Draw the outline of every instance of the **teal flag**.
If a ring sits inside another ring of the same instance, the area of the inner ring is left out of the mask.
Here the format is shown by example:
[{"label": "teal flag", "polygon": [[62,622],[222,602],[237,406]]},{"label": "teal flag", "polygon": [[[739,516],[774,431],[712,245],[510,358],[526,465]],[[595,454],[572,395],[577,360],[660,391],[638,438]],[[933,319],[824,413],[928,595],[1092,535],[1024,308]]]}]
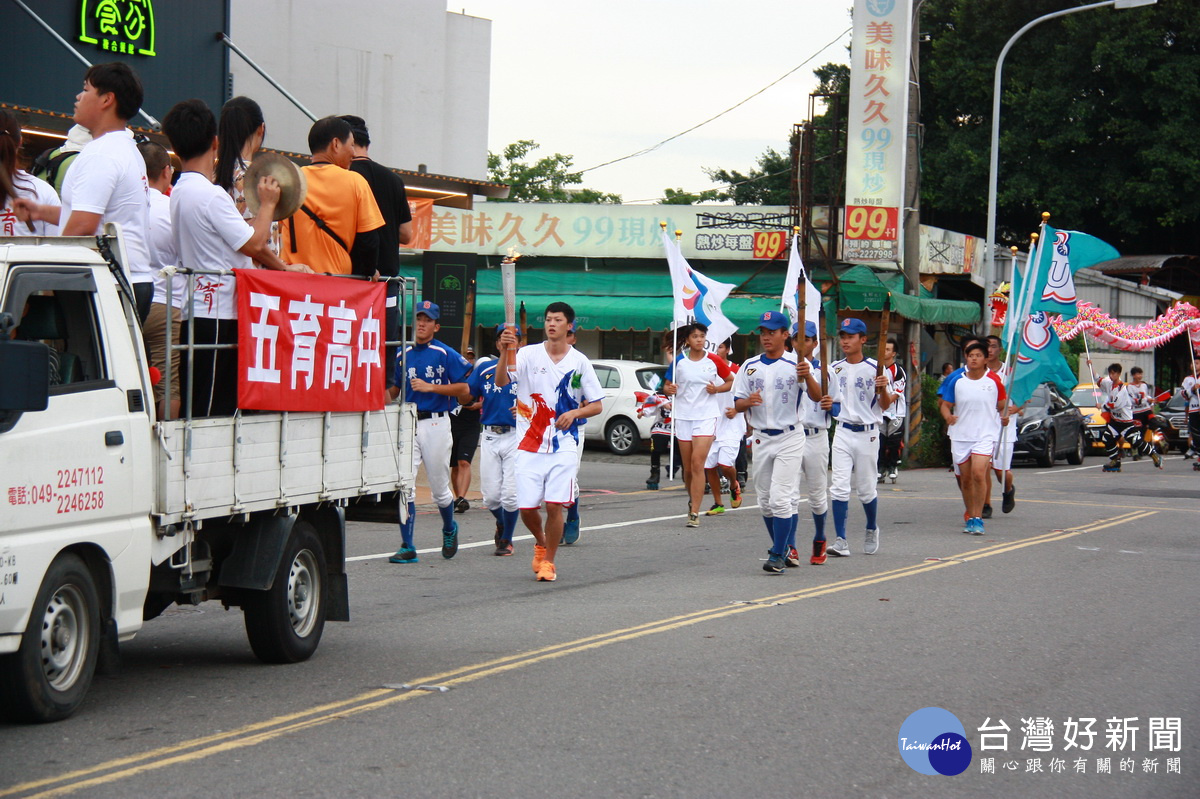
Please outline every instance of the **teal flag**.
[{"label": "teal flag", "polygon": [[1018,406],[1027,401],[1042,382],[1053,382],[1067,396],[1071,395],[1077,383],[1076,375],[1071,369],[1061,351],[1060,340],[1045,311],[1036,311],[1027,317],[1021,330],[1017,357],[1011,385],[1011,401]]},{"label": "teal flag", "polygon": [[[1093,236],[1076,231],[1059,230],[1045,225],[1042,240],[1038,248],[1039,257],[1033,272],[1034,279],[1032,301],[1027,312],[1043,311],[1069,319],[1077,316],[1077,297],[1073,279],[1074,272],[1101,262],[1119,257],[1120,253],[1112,246]],[[1018,270],[1010,297],[1023,297],[1024,275]]]}]

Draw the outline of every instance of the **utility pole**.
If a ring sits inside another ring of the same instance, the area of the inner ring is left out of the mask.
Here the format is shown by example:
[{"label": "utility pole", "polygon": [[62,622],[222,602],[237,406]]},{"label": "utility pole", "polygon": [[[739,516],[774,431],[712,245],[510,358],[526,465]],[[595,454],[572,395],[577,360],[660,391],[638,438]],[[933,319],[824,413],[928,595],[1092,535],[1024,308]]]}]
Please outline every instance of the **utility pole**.
[{"label": "utility pole", "polygon": [[[920,8],[925,0],[918,0],[912,12],[911,39],[908,90],[908,116],[906,146],[904,240],[903,261],[906,293],[919,298],[921,289],[920,276],[920,142],[921,138],[919,72]],[[896,352],[897,361],[903,364],[909,379],[907,388],[908,420],[905,436],[906,447],[911,447],[919,437],[923,419],[921,407],[921,325],[916,320],[905,319],[905,335],[909,352]]]}]

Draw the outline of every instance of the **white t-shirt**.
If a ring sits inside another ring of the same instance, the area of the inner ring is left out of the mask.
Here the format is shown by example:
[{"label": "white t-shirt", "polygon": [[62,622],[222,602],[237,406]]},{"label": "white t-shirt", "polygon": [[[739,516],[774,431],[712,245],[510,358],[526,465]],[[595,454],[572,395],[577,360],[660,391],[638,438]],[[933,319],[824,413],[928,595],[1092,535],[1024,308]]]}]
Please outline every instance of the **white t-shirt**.
[{"label": "white t-shirt", "polygon": [[1114,382],[1111,378],[1105,377],[1100,380],[1099,385],[1106,398],[1105,407],[1117,421],[1132,421],[1132,414],[1133,402],[1125,383],[1118,381]]},{"label": "white t-shirt", "polygon": [[[833,363],[829,383],[831,399],[836,403],[840,403],[838,422],[863,425],[882,423],[883,415],[875,385],[877,367],[875,359],[865,358],[856,364],[844,359]],[[896,393],[889,378],[888,388],[892,394]]]},{"label": "white t-shirt", "polygon": [[603,400],[604,394],[593,368],[587,358],[572,346],[557,364],[551,358],[544,344],[522,346],[517,352],[515,370],[510,368],[510,379],[515,379],[517,386],[517,428],[520,450],[537,453],[577,452],[582,431],[578,422],[566,431],[557,430],[555,423],[559,415],[579,407],[582,399],[590,403]]},{"label": "white t-shirt", "polygon": [[[808,394],[806,389],[801,389],[803,396],[801,402],[801,410],[800,417],[804,427],[812,429],[829,429],[831,413],[821,408],[819,401],[813,400]],[[813,363],[812,376],[819,386],[821,379],[821,369],[818,363]]]},{"label": "white t-shirt", "polygon": [[1200,411],[1200,383],[1195,376],[1190,375],[1184,378],[1181,385],[1184,395],[1189,398],[1188,409],[1188,413]]},{"label": "white t-shirt", "polygon": [[1151,410],[1153,406],[1153,388],[1147,383],[1144,382],[1140,383],[1129,383],[1126,388],[1133,404],[1133,413],[1137,414]]},{"label": "white t-shirt", "polygon": [[949,438],[954,441],[995,441],[998,434],[998,403],[1006,398],[1003,384],[998,374],[986,369],[984,375],[974,380],[965,372],[957,373],[948,378],[943,387],[942,398],[953,405],[953,413],[957,418],[957,422],[948,428]]},{"label": "white t-shirt", "polygon": [[677,392],[673,403],[675,419],[689,421],[712,419],[720,416],[721,408],[715,394],[709,394],[706,390],[707,385],[721,385],[733,374],[728,365],[723,359],[710,352],[698,360],[692,361],[686,352],[681,352],[666,372],[666,379],[675,383]]},{"label": "white t-shirt", "polygon": [[[46,221],[34,221],[32,232],[27,224],[18,220],[12,209],[12,200],[8,198],[0,209],[0,236],[53,236],[58,235],[58,226]],[[18,170],[13,183],[18,197],[27,198],[44,205],[59,206],[60,202],[58,195],[49,183],[22,170]]]},{"label": "white t-shirt", "polygon": [[132,131],[124,129],[107,133],[87,144],[72,163],[63,184],[60,226],[64,228],[73,211],[81,211],[100,215],[100,222],[95,232],[99,233],[107,222],[120,224],[128,263],[125,267],[131,283],[147,283],[152,281],[150,245],[148,241],[149,219],[149,189],[144,160],[134,143]]},{"label": "white t-shirt", "polygon": [[796,377],[796,354],[786,353],[778,359],[770,359],[764,353],[745,360],[734,379],[733,392],[735,399],[745,399],[755,392],[759,392],[763,403],[745,410],[748,423],[756,430],[780,430],[800,424],[800,399],[805,387]]},{"label": "white t-shirt", "polygon": [[[213,270],[254,268],[251,258],[238,251],[253,237],[253,228],[242,218],[229,194],[197,172],[184,172],[173,189],[170,199],[171,227],[180,265],[187,268]],[[191,313],[197,318],[236,319],[236,282],[233,275],[196,275]]]},{"label": "white t-shirt", "polygon": [[[176,246],[171,232],[170,199],[156,189],[150,188],[149,239],[153,255],[152,266],[154,289],[152,302],[162,304],[166,302],[166,279],[160,274],[160,270],[169,266],[177,266],[179,262]],[[172,279],[172,305],[176,308],[182,307],[186,289],[186,276],[178,275]]]},{"label": "white t-shirt", "polygon": [[890,419],[907,419],[906,375],[902,367],[896,363],[891,364],[893,365],[884,367],[884,372],[889,378],[891,382],[890,390],[894,397],[890,406],[883,411],[883,417]]}]

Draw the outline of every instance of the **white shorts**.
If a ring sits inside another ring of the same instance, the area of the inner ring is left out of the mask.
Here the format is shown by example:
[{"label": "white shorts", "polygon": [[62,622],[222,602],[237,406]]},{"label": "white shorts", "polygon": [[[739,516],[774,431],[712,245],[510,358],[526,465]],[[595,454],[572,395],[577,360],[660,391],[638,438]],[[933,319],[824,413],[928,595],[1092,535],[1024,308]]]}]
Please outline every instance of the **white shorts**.
[{"label": "white shorts", "polygon": [[962,464],[973,455],[985,455],[990,459],[993,453],[995,441],[988,439],[977,441],[965,441],[951,440],[951,451],[953,462],[957,465]]},{"label": "white shorts", "polygon": [[689,442],[695,437],[715,437],[717,420],[715,417],[710,419],[696,420],[688,420],[676,419],[676,438],[680,441]]},{"label": "white shorts", "polygon": [[715,441],[709,450],[705,464],[705,469],[713,469],[719,465],[732,467],[735,465],[741,439],[721,439]]},{"label": "white shorts", "polygon": [[538,509],[544,502],[570,506],[574,500],[574,483],[578,468],[578,454],[574,451],[562,451],[554,453],[533,453],[518,449],[516,462],[517,502],[520,509]]},{"label": "white shorts", "polygon": [[1005,433],[1005,440],[1003,444],[997,443],[993,457],[992,469],[999,471],[1006,471],[1011,470],[1014,446],[1013,436],[1015,435],[1015,431]]}]

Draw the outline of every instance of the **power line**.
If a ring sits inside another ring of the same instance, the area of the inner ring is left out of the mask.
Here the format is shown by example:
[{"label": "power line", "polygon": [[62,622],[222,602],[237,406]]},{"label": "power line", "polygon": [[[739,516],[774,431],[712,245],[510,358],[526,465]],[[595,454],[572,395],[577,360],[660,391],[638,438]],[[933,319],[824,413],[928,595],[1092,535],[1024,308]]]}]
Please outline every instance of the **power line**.
[{"label": "power line", "polygon": [[774,86],[805,66],[838,41],[853,29],[847,28],[794,68],[741,101],[719,113],[681,132],[671,136],[651,146],[630,154],[581,170],[576,174],[583,174],[616,163],[653,152],[668,143],[700,128],[733,111]]}]

